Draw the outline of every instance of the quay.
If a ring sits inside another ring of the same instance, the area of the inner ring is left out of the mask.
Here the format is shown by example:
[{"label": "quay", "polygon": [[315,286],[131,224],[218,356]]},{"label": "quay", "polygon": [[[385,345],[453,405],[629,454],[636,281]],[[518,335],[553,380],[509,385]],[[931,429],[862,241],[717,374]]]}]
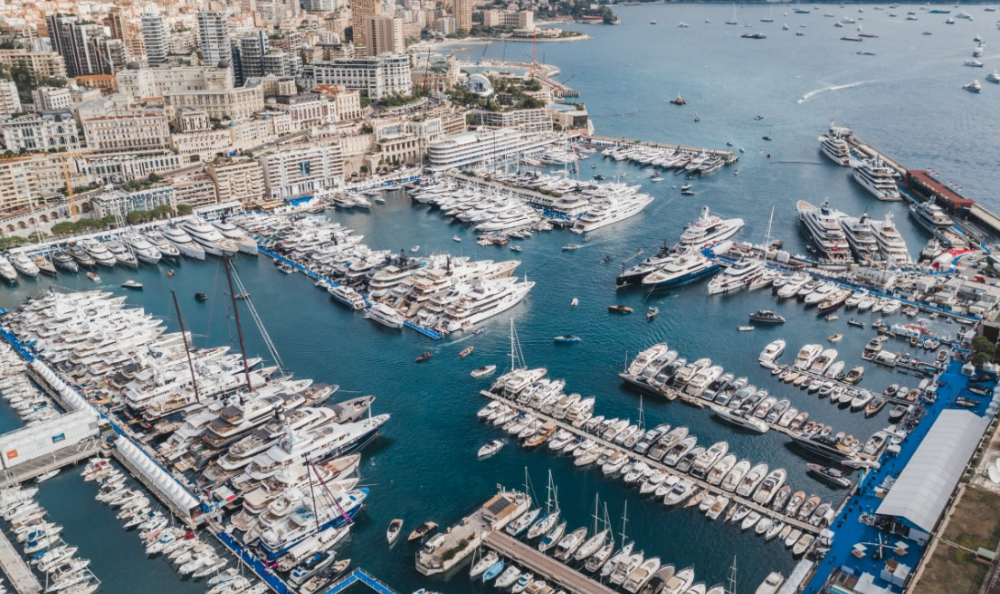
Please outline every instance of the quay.
[{"label": "quay", "polygon": [[566,201],[559,197],[552,195],[547,195],[525,187],[516,186],[475,177],[471,177],[454,172],[447,172],[442,175],[450,178],[463,185],[474,186],[479,190],[509,193],[515,195],[534,208],[542,210],[546,216],[568,222],[583,215],[589,205],[575,200]]},{"label": "quay", "polygon": [[565,564],[512,537],[505,533],[497,532],[491,532],[483,540],[484,546],[494,550],[504,558],[515,562],[524,568],[531,571],[537,576],[543,577],[547,583],[564,589],[575,594],[612,594],[614,591],[603,584],[584,575]]},{"label": "quay", "polygon": [[762,515],[774,519],[779,519],[793,527],[815,536],[822,532],[822,528],[775,512],[735,493],[726,491],[715,485],[711,485],[706,481],[689,474],[682,473],[673,468],[653,459],[604,440],[597,436],[540,412],[519,404],[487,390],[482,390],[479,394],[492,400],[497,400],[524,413],[530,413],[535,417],[582,438],[594,440],[600,447],[609,448],[633,458],[640,458],[648,465],[670,475],[687,480],[714,495],[724,495],[732,501],[730,505],[741,504]]},{"label": "quay", "polygon": [[477,550],[486,537],[493,532],[502,530],[508,523],[528,511],[532,503],[531,497],[525,493],[502,490],[473,512],[445,531],[428,538],[420,547],[416,554],[416,570],[426,576],[449,573]]},{"label": "quay", "polygon": [[910,202],[921,202],[931,200],[954,214],[961,210],[966,213],[962,221],[956,221],[956,226],[963,234],[977,236],[987,234],[1000,239],[1000,217],[975,201],[964,196],[947,184],[940,181],[931,172],[923,170],[910,170],[881,151],[875,148],[855,134],[852,130],[831,124],[831,133],[835,130],[846,131],[844,138],[848,143],[851,154],[867,158],[877,157],[894,170],[897,175],[904,180],[906,187],[901,190],[902,200]]},{"label": "quay", "polygon": [[42,585],[21,557],[5,533],[0,532],[0,566],[7,577],[11,585],[18,594],[37,594],[43,591]]},{"label": "quay", "polygon": [[648,147],[690,153],[705,153],[723,159],[726,165],[735,164],[740,158],[735,151],[720,149],[711,149],[672,144],[633,140],[622,138],[615,138],[590,135],[580,137],[582,142],[595,147],[606,148],[622,146],[641,147]]}]

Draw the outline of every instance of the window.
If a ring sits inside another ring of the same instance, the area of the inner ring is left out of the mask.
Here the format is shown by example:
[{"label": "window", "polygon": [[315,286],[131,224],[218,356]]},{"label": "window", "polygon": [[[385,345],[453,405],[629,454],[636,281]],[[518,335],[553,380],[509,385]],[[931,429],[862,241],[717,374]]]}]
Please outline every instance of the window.
[{"label": "window", "polygon": [[307,161],[299,162],[299,171],[300,175],[305,176],[309,176],[311,173],[311,163]]},{"label": "window", "polygon": [[58,443],[66,440],[64,432],[59,434],[55,435],[51,438],[53,443]]}]

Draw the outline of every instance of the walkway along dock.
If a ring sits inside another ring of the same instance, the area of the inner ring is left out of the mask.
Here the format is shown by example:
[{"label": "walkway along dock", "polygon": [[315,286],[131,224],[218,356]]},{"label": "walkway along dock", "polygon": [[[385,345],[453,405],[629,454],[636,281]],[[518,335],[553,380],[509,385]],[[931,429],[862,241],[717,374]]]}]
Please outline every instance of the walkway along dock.
[{"label": "walkway along dock", "polygon": [[701,148],[663,143],[597,136],[581,136],[581,141],[596,147],[607,148],[620,146],[649,147],[691,153],[703,153],[722,158],[727,166],[740,160],[738,154],[730,150]]},{"label": "walkway along dock", "polygon": [[555,559],[502,532],[492,532],[484,537],[483,542],[485,546],[494,550],[503,557],[531,571],[537,576],[542,576],[548,584],[560,587],[575,594],[613,594],[614,590],[597,581],[593,580]]},{"label": "walkway along dock", "polygon": [[100,442],[98,438],[79,442],[49,454],[9,468],[5,468],[0,476],[0,488],[5,488],[17,484],[24,483],[54,470],[60,469],[96,455],[100,452]]},{"label": "walkway along dock", "polygon": [[18,594],[34,594],[42,592],[42,586],[4,533],[0,532],[0,566],[7,577],[11,585]]},{"label": "walkway along dock", "polygon": [[360,583],[367,586],[379,594],[396,594],[396,592],[371,575],[361,568],[357,568],[340,580],[331,588],[326,591],[325,594],[338,594],[349,587],[356,583]]},{"label": "walkway along dock", "polygon": [[779,519],[791,526],[809,534],[818,535],[822,529],[806,522],[777,513],[770,509],[745,498],[724,490],[719,486],[710,484],[689,474],[682,473],[673,468],[653,459],[604,440],[597,436],[540,412],[512,401],[490,391],[482,390],[479,394],[493,400],[497,400],[522,412],[531,414],[537,418],[569,432],[581,438],[594,440],[599,446],[613,449],[626,455],[631,458],[638,458],[651,467],[692,482],[698,487],[716,495],[724,495],[731,500],[730,505],[741,504],[762,515],[774,519]]}]

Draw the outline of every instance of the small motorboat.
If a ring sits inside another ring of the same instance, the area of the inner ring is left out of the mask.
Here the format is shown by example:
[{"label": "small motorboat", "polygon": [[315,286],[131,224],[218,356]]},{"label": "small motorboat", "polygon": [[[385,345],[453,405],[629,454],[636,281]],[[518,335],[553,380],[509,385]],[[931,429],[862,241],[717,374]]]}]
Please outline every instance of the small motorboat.
[{"label": "small motorboat", "polygon": [[670,103],[676,105],[681,106],[686,105],[686,100],[679,94],[676,98],[671,100]]},{"label": "small motorboat", "polygon": [[579,299],[574,297],[571,301],[571,307],[576,307],[579,303]]},{"label": "small motorboat", "polygon": [[824,481],[834,486],[843,488],[847,488],[851,486],[852,482],[843,472],[838,469],[826,467],[813,463],[807,463],[808,470]]},{"label": "small motorboat", "polygon": [[830,322],[835,321],[839,319],[839,316],[835,314],[830,314],[825,317],[826,321]]},{"label": "small motorboat", "polygon": [[582,338],[572,335],[562,335],[554,337],[554,342],[559,343],[574,343],[581,342]]},{"label": "small motorboat", "polygon": [[865,328],[865,323],[856,319],[851,318],[848,322],[848,325],[860,328]]},{"label": "small motorboat", "polygon": [[839,342],[842,340],[843,336],[842,334],[835,334],[828,337],[828,341],[831,342]]},{"label": "small motorboat", "polygon": [[120,285],[124,288],[134,290],[143,290],[143,284],[133,280],[128,280]]},{"label": "small motorboat", "polygon": [[242,300],[249,299],[250,296],[249,293],[239,293],[233,297],[237,300]]},{"label": "small motorboat", "polygon": [[101,277],[95,273],[93,272],[88,272],[86,276],[95,282],[101,282]]},{"label": "small motorboat", "polygon": [[753,326],[738,326],[738,331],[741,332],[749,332],[754,330],[756,328]]},{"label": "small motorboat", "polygon": [[618,313],[629,314],[633,313],[633,309],[631,307],[622,305],[609,305],[608,308],[609,312]]},{"label": "small motorboat", "polygon": [[523,250],[522,249],[521,247],[516,245],[512,245],[510,248],[510,250],[514,252],[519,253]]},{"label": "small motorboat", "polygon": [[459,236],[455,235],[452,239],[456,242],[461,242],[462,240]]},{"label": "small motorboat", "polygon": [[650,307],[647,311],[646,317],[647,321],[651,321],[657,317],[659,313],[658,308],[654,307]]},{"label": "small motorboat", "polygon": [[615,257],[609,254],[603,257],[602,260],[605,263],[611,262],[614,258]]},{"label": "small motorboat", "polygon": [[578,244],[574,243],[570,243],[562,247],[562,251],[574,251],[579,249],[583,247]]},{"label": "small motorboat", "polygon": [[431,521],[429,521],[422,524],[408,535],[408,541],[410,542],[418,540],[429,534],[437,529],[438,524]]},{"label": "small motorboat", "polygon": [[416,358],[415,362],[420,363],[428,360],[432,358],[433,356],[432,352],[427,351],[425,352],[424,352]]},{"label": "small motorboat", "polygon": [[461,358],[465,358],[471,354],[473,353],[474,347],[470,346],[461,351],[459,354],[460,359]]},{"label": "small motorboat", "polygon": [[393,519],[388,527],[386,535],[388,544],[392,545],[398,538],[400,536],[403,525],[403,519]]},{"label": "small motorboat", "polygon": [[194,297],[198,301],[203,302],[208,300],[208,296],[204,293],[196,293]]},{"label": "small motorboat", "polygon": [[474,378],[482,378],[487,377],[493,374],[496,370],[497,366],[495,365],[488,365],[479,367],[472,371],[470,375]]},{"label": "small motorboat", "polygon": [[494,455],[504,447],[504,442],[498,439],[492,441],[478,449],[478,458],[483,459]]},{"label": "small motorboat", "polygon": [[420,251],[420,247],[421,246],[417,245],[410,248],[411,253],[412,252],[415,253]]}]

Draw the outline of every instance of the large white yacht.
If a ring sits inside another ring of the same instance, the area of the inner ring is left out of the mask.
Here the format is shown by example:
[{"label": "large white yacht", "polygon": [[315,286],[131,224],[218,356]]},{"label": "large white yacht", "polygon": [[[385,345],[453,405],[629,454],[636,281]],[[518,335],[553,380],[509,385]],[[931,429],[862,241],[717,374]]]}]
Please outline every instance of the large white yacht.
[{"label": "large white yacht", "polygon": [[895,264],[906,264],[911,262],[911,258],[908,251],[905,241],[894,225],[891,213],[886,213],[886,218],[882,221],[873,221],[873,229],[878,245],[881,258],[886,261],[890,261]]},{"label": "large white yacht", "polygon": [[805,200],[800,200],[797,205],[799,217],[807,236],[823,258],[836,261],[845,259],[849,252],[849,246],[839,220],[845,215],[839,211],[832,209],[826,200],[820,209]]},{"label": "large white yacht", "polygon": [[251,255],[258,255],[258,244],[242,230],[231,223],[223,221],[214,221],[213,225],[223,237],[233,242],[239,251]]},{"label": "large white yacht", "polygon": [[361,448],[377,435],[382,425],[390,419],[390,415],[384,414],[371,417],[357,422],[340,424],[331,422],[303,431],[299,431],[289,428],[284,437],[266,451],[254,457],[247,467],[245,472],[254,480],[263,480],[271,477],[279,470],[290,465],[306,462],[317,463],[332,457],[347,455]]},{"label": "large white yacht", "polygon": [[700,248],[710,244],[728,239],[736,235],[744,227],[744,222],[741,218],[722,219],[717,216],[711,215],[708,206],[703,206],[699,218],[693,222],[686,225],[684,231],[675,247],[677,251]]},{"label": "large white yacht", "polygon": [[643,211],[653,199],[651,195],[640,193],[635,193],[630,195],[613,195],[597,205],[582,216],[577,220],[571,230],[575,233],[584,233],[593,231],[603,227],[629,218]]},{"label": "large white yacht", "polygon": [[933,234],[938,235],[952,227],[954,223],[950,217],[932,200],[925,201],[927,202],[911,204],[909,207],[911,214],[918,223]]},{"label": "large white yacht", "polygon": [[239,251],[236,244],[232,241],[223,237],[221,233],[211,225],[197,219],[193,219],[183,222],[182,226],[193,240],[202,246],[206,253],[216,256],[221,256],[225,255],[230,256],[234,255]]},{"label": "large white yacht", "polygon": [[115,257],[102,243],[95,240],[89,240],[82,244],[83,249],[101,266],[110,267],[114,267],[118,261]]},{"label": "large white yacht", "polygon": [[156,264],[161,260],[162,255],[159,249],[143,236],[136,234],[124,238],[124,242],[128,244],[137,259],[142,262],[150,264]]},{"label": "large white yacht", "polygon": [[843,216],[840,221],[847,240],[857,260],[862,263],[870,263],[878,252],[878,246],[872,228],[870,219],[867,213],[857,218]]},{"label": "large white yacht", "polygon": [[769,364],[773,364],[784,351],[787,343],[782,339],[777,339],[766,346],[759,356],[759,361],[762,365]]},{"label": "large white yacht", "polygon": [[871,159],[863,159],[851,162],[853,178],[879,200],[900,200],[901,196],[894,177],[894,170],[887,165],[877,156]]},{"label": "large white yacht", "polygon": [[533,281],[518,282],[516,276],[488,281],[481,281],[461,299],[447,309],[437,329],[452,332],[468,329],[482,321],[505,311],[521,302],[528,294],[535,284]]},{"label": "large white yacht", "polygon": [[737,291],[746,287],[754,280],[762,275],[765,269],[763,262],[752,259],[741,259],[728,267],[720,274],[713,278],[708,287],[708,294],[712,295]]},{"label": "large white yacht", "polygon": [[396,310],[384,303],[376,303],[364,313],[365,317],[388,327],[398,329],[403,327],[405,320],[404,316]]},{"label": "large white yacht", "polygon": [[820,147],[824,155],[840,166],[848,167],[850,163],[850,153],[849,146],[844,137],[850,132],[846,129],[831,127],[830,134],[819,136]]},{"label": "large white yacht", "polygon": [[648,289],[658,289],[671,287],[690,282],[711,274],[718,270],[719,266],[713,261],[698,252],[693,252],[673,256],[657,270],[649,274],[642,279],[641,285]]},{"label": "large white yacht", "polygon": [[327,286],[327,291],[335,300],[348,307],[355,310],[360,310],[365,308],[366,304],[363,296],[354,289],[345,285],[340,285],[332,286]]},{"label": "large white yacht", "polygon": [[[40,271],[39,267],[29,258],[24,253],[10,256],[10,262],[17,271],[18,272],[28,277],[36,277],[39,275]],[[114,260],[113,255],[111,260]]]},{"label": "large white yacht", "polygon": [[7,258],[1,255],[0,256],[0,276],[9,283],[14,283],[18,280],[16,271]]},{"label": "large white yacht", "polygon": [[168,227],[163,230],[163,237],[169,242],[175,246],[182,255],[204,261],[206,252],[201,245],[197,243],[183,230],[179,228]]}]

